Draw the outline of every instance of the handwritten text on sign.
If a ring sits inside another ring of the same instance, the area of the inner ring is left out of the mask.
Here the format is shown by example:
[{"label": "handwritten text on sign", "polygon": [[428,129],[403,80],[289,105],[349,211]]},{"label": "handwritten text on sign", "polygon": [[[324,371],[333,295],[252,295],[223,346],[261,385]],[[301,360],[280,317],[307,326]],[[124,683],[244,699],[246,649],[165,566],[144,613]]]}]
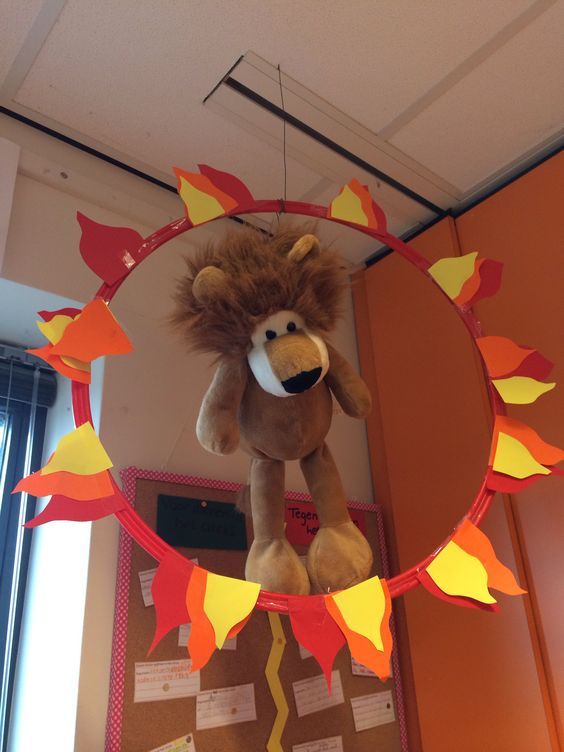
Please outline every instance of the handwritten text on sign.
[{"label": "handwritten text on sign", "polygon": [[[285,508],[286,536],[289,542],[294,545],[302,545],[306,546],[310,544],[319,528],[319,520],[314,507],[312,503],[296,502],[287,502]],[[366,535],[366,520],[364,512],[356,510],[349,510],[350,515],[352,520],[364,535]]]}]

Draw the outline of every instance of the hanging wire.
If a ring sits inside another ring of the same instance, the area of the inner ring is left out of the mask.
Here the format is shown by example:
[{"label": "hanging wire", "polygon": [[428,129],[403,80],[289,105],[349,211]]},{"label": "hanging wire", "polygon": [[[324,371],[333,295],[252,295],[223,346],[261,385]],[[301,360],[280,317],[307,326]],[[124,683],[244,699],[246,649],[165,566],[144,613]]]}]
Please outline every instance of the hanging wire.
[{"label": "hanging wire", "polygon": [[[286,149],[286,121],[283,117],[283,157],[284,175],[284,179],[283,196],[285,202],[287,198],[287,172]],[[281,77],[281,69],[280,64],[277,65],[278,71],[280,93],[281,101],[281,105],[283,113],[285,114],[285,109],[283,89]]]}]

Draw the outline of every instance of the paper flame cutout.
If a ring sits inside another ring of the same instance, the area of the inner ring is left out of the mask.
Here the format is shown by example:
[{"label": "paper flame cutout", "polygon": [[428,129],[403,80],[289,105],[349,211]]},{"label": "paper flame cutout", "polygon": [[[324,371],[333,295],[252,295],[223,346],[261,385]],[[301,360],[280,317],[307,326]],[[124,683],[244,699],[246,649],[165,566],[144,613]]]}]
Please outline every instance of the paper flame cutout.
[{"label": "paper flame cutout", "polygon": [[470,307],[479,300],[495,294],[499,289],[501,282],[501,274],[503,265],[499,262],[488,259],[478,259],[478,254],[474,252],[460,256],[440,259],[428,269],[428,273],[448,296],[459,306]]},{"label": "paper flame cutout", "polygon": [[133,266],[137,263],[140,256],[139,251],[144,241],[143,237],[136,231],[129,228],[107,226],[96,222],[77,211],[77,219],[81,227],[80,253],[89,268],[108,285],[112,285],[125,277]]},{"label": "paper flame cutout", "polygon": [[91,382],[91,362],[99,357],[115,354],[126,354],[132,350],[132,345],[108,307],[102,299],[95,299],[86,305],[81,312],[74,309],[64,309],[65,313],[61,311],[50,312],[39,312],[45,323],[37,322],[38,327],[50,343],[42,348],[29,350],[29,352],[45,360],[57,371],[72,380],[87,384]]},{"label": "paper flame cutout", "polygon": [[360,663],[373,671],[382,681],[390,677],[390,662],[392,647],[392,638],[389,623],[391,612],[391,599],[385,580],[374,577],[357,585],[335,594],[324,596],[327,609],[345,636],[352,656]]},{"label": "paper flame cutout", "polygon": [[[456,604],[491,610],[496,601],[489,591],[489,587],[513,596],[526,592],[518,585],[512,572],[497,559],[492,545],[487,536],[474,525],[470,520],[466,519],[457,530],[450,541],[442,548],[419,578],[422,584],[435,595]],[[434,584],[435,588],[429,587],[429,580]]]},{"label": "paper flame cutout", "polygon": [[163,637],[172,629],[190,621],[190,617],[186,603],[186,595],[188,584],[194,564],[175,552],[168,552],[159,564],[151,586],[156,616],[156,625],[154,639],[149,650],[150,654]]},{"label": "paper flame cutout", "polygon": [[51,521],[63,520],[70,521],[94,521],[127,508],[127,502],[121,491],[114,486],[114,495],[93,500],[79,501],[60,494],[53,495],[43,511],[34,518],[25,524],[25,528],[33,528]]},{"label": "paper flame cutout", "polygon": [[53,496],[46,508],[25,526],[32,527],[57,519],[75,520],[79,521],[97,519],[124,508],[126,501],[113,482],[108,471],[112,464],[90,423],[86,423],[61,438],[55,451],[45,466],[37,472],[20,480],[13,492],[26,492],[34,496]]},{"label": "paper flame cutout", "polygon": [[511,376],[513,377],[502,379],[493,379],[492,382],[503,401],[507,404],[530,404],[535,401],[540,396],[555,388],[556,382],[542,382],[529,377],[519,376]]},{"label": "paper flame cutout", "polygon": [[554,466],[564,460],[564,450],[547,443],[530,427],[516,420],[503,416],[496,416],[489,462],[490,468],[486,481],[489,489],[509,493],[518,492],[541,477],[552,474],[560,474],[564,472]]},{"label": "paper flame cutout", "polygon": [[385,215],[370,194],[367,186],[362,185],[357,179],[353,179],[342,188],[338,196],[333,199],[328,209],[327,216],[332,219],[340,220],[377,230],[382,233],[386,233],[386,222]]},{"label": "paper flame cutout", "polygon": [[[260,590],[258,584],[210,573],[175,553],[166,555],[161,562],[154,579],[152,589],[157,619],[156,629],[151,651],[168,631],[188,621],[192,623],[188,644],[193,670],[198,670],[206,665],[216,648],[223,646],[225,640],[238,634],[247,623],[255,607]],[[321,667],[330,690],[333,659],[347,640],[351,651],[358,661],[372,670],[383,679],[389,677],[392,639],[389,623],[391,612],[391,600],[386,582],[376,577],[347,590],[327,596],[288,596],[288,607],[292,628],[297,640],[313,654]]]},{"label": "paper flame cutout", "polygon": [[334,620],[327,609],[325,598],[321,596],[302,597],[298,596],[288,596],[288,607],[291,624],[295,637],[301,645],[312,653],[320,666],[325,676],[329,690],[331,689],[332,668],[336,655],[346,642],[345,636]]},{"label": "paper flame cutout", "polygon": [[491,378],[497,378],[517,376],[529,377],[541,380],[547,377],[553,368],[554,364],[539,353],[536,349],[518,345],[508,338],[499,336],[484,336],[476,339],[476,343],[481,353]]},{"label": "paper flame cutout", "polygon": [[178,180],[178,192],[185,206],[186,214],[192,225],[199,225],[229,213],[238,208],[250,204],[253,200],[252,196],[244,184],[236,177],[227,173],[216,170],[206,165],[198,165],[201,173],[191,173],[176,167],[173,168]]},{"label": "paper flame cutout", "polygon": [[259,584],[214,574],[209,572],[176,554],[167,554],[161,562],[153,581],[152,589],[157,618],[156,629],[151,651],[171,628],[187,622],[192,623],[188,644],[193,672],[206,665],[216,648],[221,648],[227,638],[234,637],[244,628],[255,606],[260,590]]}]

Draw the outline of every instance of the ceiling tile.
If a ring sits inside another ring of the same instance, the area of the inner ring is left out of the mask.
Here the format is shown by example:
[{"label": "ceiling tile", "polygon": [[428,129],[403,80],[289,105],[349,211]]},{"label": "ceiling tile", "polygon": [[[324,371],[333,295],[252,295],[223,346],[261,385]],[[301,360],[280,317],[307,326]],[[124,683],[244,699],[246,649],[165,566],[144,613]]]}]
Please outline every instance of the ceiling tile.
[{"label": "ceiling tile", "polygon": [[5,0],[0,0],[0,17],[1,21],[0,42],[0,81],[5,77],[9,70],[42,4],[42,0]]},{"label": "ceiling tile", "polygon": [[562,31],[564,27],[564,3],[559,2],[550,8],[453,88],[397,133],[391,140],[394,145],[466,192],[490,175],[517,159],[558,132],[564,124],[564,49]]},{"label": "ceiling tile", "polygon": [[415,3],[411,0],[359,0],[329,4],[324,0],[286,0],[278,4],[249,0],[227,3],[222,0],[193,0],[189,3],[162,0],[158,3],[137,0],[103,1],[69,0],[18,95],[18,101],[40,112],[84,130],[104,142],[115,139],[117,131],[129,126],[129,138],[147,162],[153,156],[155,135],[149,113],[143,110],[143,103],[186,133],[192,124],[186,119],[237,58],[249,48],[273,63],[280,63],[285,72],[376,132],[530,5],[533,0],[472,0],[435,0],[431,3]]}]

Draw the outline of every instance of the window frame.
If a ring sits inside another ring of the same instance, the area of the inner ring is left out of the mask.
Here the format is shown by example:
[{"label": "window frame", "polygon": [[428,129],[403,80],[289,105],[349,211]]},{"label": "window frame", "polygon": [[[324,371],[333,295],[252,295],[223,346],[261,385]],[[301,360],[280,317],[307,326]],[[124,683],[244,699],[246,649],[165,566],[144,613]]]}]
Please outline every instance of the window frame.
[{"label": "window frame", "polygon": [[29,471],[26,465],[30,438],[29,473],[37,471],[41,466],[48,407],[0,397],[0,410],[7,418],[7,442],[9,442],[6,468],[0,511],[0,647],[0,739],[2,752],[7,749],[14,683],[32,539],[34,529],[22,528],[23,524],[35,516],[37,497],[22,493],[12,495],[12,490],[20,479]]}]

